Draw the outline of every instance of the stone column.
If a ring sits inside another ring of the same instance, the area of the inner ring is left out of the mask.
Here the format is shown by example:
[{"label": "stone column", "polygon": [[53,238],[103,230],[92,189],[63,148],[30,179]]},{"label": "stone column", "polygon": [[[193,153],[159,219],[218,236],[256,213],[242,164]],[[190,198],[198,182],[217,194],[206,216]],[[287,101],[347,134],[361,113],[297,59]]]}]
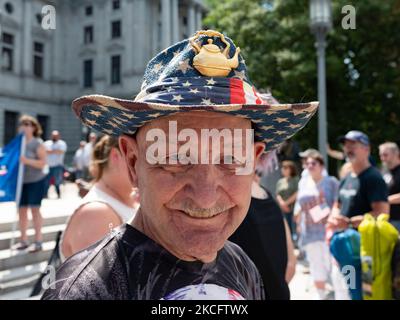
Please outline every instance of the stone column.
[{"label": "stone column", "polygon": [[143,72],[146,61],[147,46],[150,46],[149,41],[150,35],[146,34],[147,28],[146,29],[147,24],[146,19],[149,16],[146,16],[147,12],[146,7],[146,0],[135,0],[133,4],[134,8],[133,15],[133,27],[131,30],[131,35],[134,39],[131,45],[133,46],[132,51],[134,56],[126,58],[133,60],[134,64],[133,71],[138,74],[144,73]]},{"label": "stone column", "polygon": [[[32,18],[33,12],[31,8],[31,1],[25,0],[23,3],[23,28],[22,35],[21,40],[22,38],[22,43],[20,52],[21,56],[21,73],[24,77],[32,74],[32,60],[33,46],[31,30],[32,26]],[[16,63],[14,60],[14,67],[16,67]]]},{"label": "stone column", "polygon": [[94,8],[94,10],[98,10],[100,11],[97,15],[99,19],[94,20],[94,41],[96,48],[96,56],[93,57],[93,79],[95,88],[100,92],[104,92],[107,86],[110,78],[106,76],[110,74],[110,55],[105,49],[107,41],[111,38],[110,33],[111,26],[110,25],[110,19],[108,19],[106,9],[106,1],[100,0]]},{"label": "stone column", "polygon": [[161,0],[161,4],[162,32],[161,31],[162,38],[161,40],[163,49],[171,45],[171,1],[169,0]]},{"label": "stone column", "polygon": [[179,1],[177,0],[172,0],[172,42],[175,43],[179,41],[181,37],[180,38],[179,29],[179,16],[178,12],[179,8]]},{"label": "stone column", "polygon": [[188,19],[187,17],[188,23],[188,37],[192,36],[196,31],[195,16],[195,11],[193,3],[190,2],[188,5]]},{"label": "stone column", "polygon": [[202,29],[202,11],[201,7],[197,7],[196,10],[196,31]]},{"label": "stone column", "polygon": [[159,52],[160,45],[159,32],[159,24],[161,20],[159,9],[159,0],[156,0],[151,2],[151,10],[150,8],[151,16],[151,26],[150,31],[152,35],[152,38],[151,53],[153,56]]}]

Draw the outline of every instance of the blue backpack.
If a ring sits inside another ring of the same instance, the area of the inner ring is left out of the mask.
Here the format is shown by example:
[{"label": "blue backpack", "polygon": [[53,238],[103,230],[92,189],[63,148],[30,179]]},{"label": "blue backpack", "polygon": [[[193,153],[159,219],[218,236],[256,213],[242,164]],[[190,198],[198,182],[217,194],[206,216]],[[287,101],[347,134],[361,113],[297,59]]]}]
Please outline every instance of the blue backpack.
[{"label": "blue backpack", "polygon": [[348,229],[344,231],[335,232],[331,239],[330,244],[330,251],[333,256],[339,264],[341,270],[345,266],[350,266],[354,267],[356,279],[355,280],[355,288],[349,288],[349,290],[352,300],[362,300],[361,262],[360,251],[360,233],[353,229]]}]

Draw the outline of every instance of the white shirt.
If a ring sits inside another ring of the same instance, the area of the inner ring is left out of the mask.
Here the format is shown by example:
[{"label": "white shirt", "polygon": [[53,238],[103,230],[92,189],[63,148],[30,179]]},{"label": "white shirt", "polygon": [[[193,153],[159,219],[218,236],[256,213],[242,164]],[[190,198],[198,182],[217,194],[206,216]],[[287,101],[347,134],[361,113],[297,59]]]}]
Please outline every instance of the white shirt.
[{"label": "white shirt", "polygon": [[85,167],[89,167],[90,162],[92,154],[93,146],[93,144],[89,142],[84,146],[83,157],[83,162]]},{"label": "white shirt", "polygon": [[73,161],[74,161],[74,164],[77,170],[83,170],[84,166],[84,150],[83,148],[79,148],[75,153]]},{"label": "white shirt", "polygon": [[55,142],[52,140],[48,140],[44,143],[46,150],[50,151],[59,150],[63,151],[63,153],[59,154],[47,154],[47,164],[51,167],[59,166],[64,164],[64,157],[65,153],[67,150],[67,145],[64,141],[60,139]]},{"label": "white shirt", "polygon": [[[131,207],[123,203],[117,199],[113,197],[107,193],[101,190],[95,185],[94,185],[87,194],[80,202],[77,206],[72,215],[67,219],[67,225],[72,217],[76,212],[80,208],[84,205],[89,203],[98,202],[103,203],[111,207],[117,214],[123,223],[126,223],[134,218],[139,208],[140,207]],[[64,263],[65,259],[62,249],[62,245],[64,238],[65,232],[62,232],[59,248],[60,260]],[[110,226],[108,227],[114,228],[118,226]]]}]

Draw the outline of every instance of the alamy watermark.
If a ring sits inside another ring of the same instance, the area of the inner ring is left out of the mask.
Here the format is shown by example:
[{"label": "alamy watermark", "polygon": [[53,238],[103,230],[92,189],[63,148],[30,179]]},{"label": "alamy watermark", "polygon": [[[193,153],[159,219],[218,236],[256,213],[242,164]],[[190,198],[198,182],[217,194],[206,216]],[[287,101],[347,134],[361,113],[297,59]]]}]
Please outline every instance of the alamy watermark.
[{"label": "alamy watermark", "polygon": [[42,15],[42,19],[41,24],[42,29],[47,30],[55,30],[56,28],[56,10],[54,6],[50,5],[45,5],[47,6],[43,6],[41,11]]},{"label": "alamy watermark", "polygon": [[176,165],[205,164],[221,164],[231,166],[236,175],[247,175],[252,173],[254,168],[254,129],[201,129],[200,132],[190,128],[183,129],[178,132],[177,125],[177,121],[169,121],[168,134],[163,130],[158,128],[150,129],[146,134],[146,142],[150,142],[146,151],[146,159],[149,164],[154,165],[167,165],[172,166]]},{"label": "alamy watermark", "polygon": [[342,18],[341,25],[344,30],[347,30],[352,29],[352,30],[356,29],[356,10],[354,6],[350,5],[346,5],[342,7],[341,13],[346,15]]},{"label": "alamy watermark", "polygon": [[[41,12],[41,19],[40,23],[43,30],[55,30],[56,28],[56,8],[52,5],[46,5],[42,7]],[[0,8],[0,36],[2,33],[2,28],[4,12],[3,13],[2,8]]]}]

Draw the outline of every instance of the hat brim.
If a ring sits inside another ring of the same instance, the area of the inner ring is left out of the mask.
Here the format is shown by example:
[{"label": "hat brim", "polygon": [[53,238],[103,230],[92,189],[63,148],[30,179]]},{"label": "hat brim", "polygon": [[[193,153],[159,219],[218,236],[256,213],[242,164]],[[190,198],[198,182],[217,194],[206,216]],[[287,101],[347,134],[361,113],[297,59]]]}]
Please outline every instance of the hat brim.
[{"label": "hat brim", "polygon": [[263,141],[266,145],[266,150],[271,150],[276,148],[303,128],[315,113],[317,111],[319,103],[315,102],[292,104],[237,104],[215,105],[182,105],[147,103],[121,99],[100,95],[87,95],[74,100],[72,104],[72,108],[79,119],[87,126],[99,132],[110,135],[118,136],[123,134],[134,135],[138,129],[147,123],[155,119],[180,112],[193,112],[198,111],[220,112],[249,119],[254,124],[256,141]]}]

